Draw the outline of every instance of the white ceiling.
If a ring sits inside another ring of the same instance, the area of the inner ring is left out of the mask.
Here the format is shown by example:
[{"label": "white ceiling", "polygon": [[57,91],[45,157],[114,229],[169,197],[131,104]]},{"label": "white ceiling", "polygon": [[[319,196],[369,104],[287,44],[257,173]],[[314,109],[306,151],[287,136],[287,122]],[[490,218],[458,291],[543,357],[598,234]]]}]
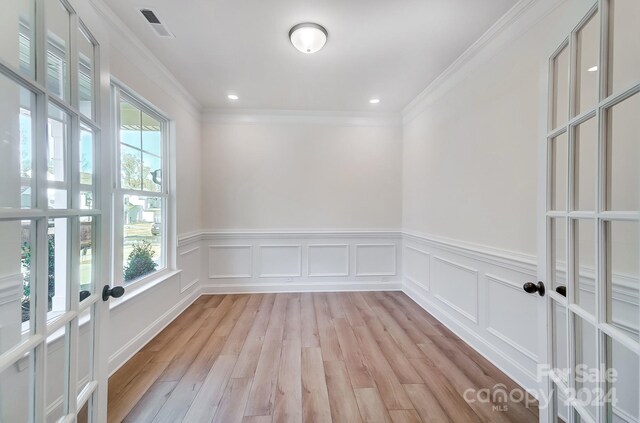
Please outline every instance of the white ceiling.
[{"label": "white ceiling", "polygon": [[[112,9],[205,108],[213,108],[399,112],[465,50],[515,4],[517,0],[245,0],[238,1],[207,0],[105,0]],[[299,53],[289,42],[288,31],[295,24],[308,21],[319,23],[328,30],[328,42],[320,52],[310,55]],[[174,34],[175,38],[157,37],[138,10],[139,6],[152,9]],[[241,98],[234,103],[226,98],[230,92]],[[379,97],[381,102],[375,106],[368,103],[371,97]]]}]

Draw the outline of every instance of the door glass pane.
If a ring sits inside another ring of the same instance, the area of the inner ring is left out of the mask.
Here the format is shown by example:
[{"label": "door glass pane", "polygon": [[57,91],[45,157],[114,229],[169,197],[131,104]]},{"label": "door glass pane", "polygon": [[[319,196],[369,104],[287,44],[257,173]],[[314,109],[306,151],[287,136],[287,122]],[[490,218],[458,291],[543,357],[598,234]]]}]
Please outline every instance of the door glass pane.
[{"label": "door glass pane", "polygon": [[553,85],[554,83],[552,128],[556,128],[566,123],[569,115],[569,50],[566,46],[553,60]]},{"label": "door glass pane", "polygon": [[577,78],[576,105],[576,115],[577,115],[598,103],[598,85],[599,79],[598,64],[599,60],[600,16],[598,12],[577,32],[577,70],[576,74]]},{"label": "door glass pane", "polygon": [[49,108],[48,131],[48,161],[47,178],[50,183],[50,188],[48,192],[49,208],[63,209],[68,207],[68,201],[66,189],[67,178],[66,157],[70,129],[69,128],[70,118],[68,114],[54,105],[50,103]]},{"label": "door glass pane", "polygon": [[33,374],[32,354],[30,352],[27,356],[20,359],[18,363],[10,366],[0,373],[0,422],[28,422],[30,414],[29,412],[30,400],[32,396],[33,388],[31,381]]},{"label": "door glass pane", "polygon": [[568,145],[568,137],[566,132],[551,140],[551,185],[552,189],[551,202],[551,210],[567,210],[566,206],[567,192]]},{"label": "door glass pane", "polygon": [[124,236],[123,255],[124,261],[123,266],[125,282],[130,282],[161,268],[164,267],[163,234],[164,226],[162,222],[163,210],[163,199],[159,197],[153,197],[133,195],[124,195]]},{"label": "door glass pane", "polygon": [[555,423],[564,423],[568,422],[569,408],[565,396],[555,383],[552,383],[552,399],[555,412],[555,415],[552,421]]},{"label": "door glass pane", "polygon": [[576,277],[575,290],[576,293],[575,302],[581,307],[595,317],[596,268],[596,244],[595,240],[596,234],[595,220],[583,220],[576,220],[576,225],[575,232],[576,236],[575,245],[576,269],[575,273]]},{"label": "door glass pane", "polygon": [[59,97],[68,101],[70,97],[69,51],[70,29],[70,17],[69,13],[63,4],[57,0],[52,0],[46,3],[45,9],[47,26],[47,86],[49,90]]},{"label": "door glass pane", "polygon": [[551,221],[552,228],[552,244],[551,248],[552,256],[552,288],[555,289],[560,286],[566,286],[566,222],[564,218],[558,218]]},{"label": "door glass pane", "polygon": [[639,415],[639,404],[638,400],[639,392],[639,357],[616,340],[606,336],[607,356],[607,366],[610,374],[607,378],[607,394],[610,399],[607,403],[607,412],[608,416],[607,421],[614,422],[637,422]]},{"label": "door glass pane", "polygon": [[580,404],[584,407],[591,416],[595,419],[597,415],[597,409],[598,399],[595,394],[598,383],[596,376],[598,369],[596,357],[597,346],[596,345],[596,330],[594,326],[577,315],[573,314],[575,321],[575,364],[576,398]]},{"label": "door glass pane", "polygon": [[79,281],[80,285],[79,289],[81,302],[83,300],[95,292],[94,282],[95,278],[94,259],[95,245],[94,241],[95,227],[94,222],[92,217],[80,217],[79,222],[80,226],[79,231],[80,240]]},{"label": "door glass pane", "polygon": [[575,155],[575,185],[574,192],[575,198],[574,202],[576,210],[591,211],[595,211],[597,186],[596,182],[597,170],[598,128],[596,117],[594,117],[579,125],[575,129],[574,153]]},{"label": "door glass pane", "polygon": [[0,207],[17,208],[31,208],[34,200],[32,193],[34,160],[33,153],[33,129],[32,112],[35,106],[35,96],[30,91],[4,76],[0,74],[0,132],[1,136],[0,149],[0,197]]},{"label": "door glass pane", "polygon": [[16,70],[25,75],[34,77],[33,54],[33,30],[34,2],[31,0],[3,0],[2,5],[2,25],[0,25],[0,40],[4,40],[0,45],[0,57],[3,61]]},{"label": "door glass pane", "polygon": [[85,125],[81,124],[79,153],[80,161],[79,165],[81,189],[80,196],[80,208],[85,209],[89,209],[94,207],[93,200],[93,185],[94,163],[94,138],[93,131]]},{"label": "door glass pane", "polygon": [[610,34],[609,32],[610,43],[609,94],[617,93],[633,84],[638,83],[640,79],[640,54],[638,54],[638,22],[640,22],[640,2],[631,0],[610,0],[610,9],[609,13],[610,23]]},{"label": "door glass pane", "polygon": [[551,300],[552,304],[553,334],[553,361],[552,366],[556,373],[566,385],[568,382],[568,364],[567,341],[567,324],[566,307],[554,300]]},{"label": "door glass pane", "polygon": [[48,319],[53,318],[68,310],[67,299],[67,281],[70,276],[68,272],[69,268],[67,255],[71,246],[68,241],[69,225],[68,218],[49,219],[48,236],[48,293],[49,297],[48,310]]},{"label": "door glass pane", "polygon": [[640,266],[638,258],[640,253],[639,246],[639,223],[631,221],[613,221],[608,223],[608,232],[607,236],[609,248],[607,252],[610,264],[607,273],[607,290],[609,294],[607,299],[608,313],[608,322],[622,330],[635,340],[639,339],[638,335],[639,325],[639,312],[638,307],[640,283]]},{"label": "door glass pane", "polygon": [[640,122],[638,118],[640,107],[640,93],[617,104],[608,110],[606,115],[608,120],[607,147],[607,172],[608,184],[607,202],[609,210],[617,210],[636,211],[640,210],[640,156]]},{"label": "door glass pane", "polygon": [[35,252],[33,248],[35,231],[33,230],[31,221],[5,221],[0,223],[0,279],[10,295],[4,298],[0,305],[0,354],[10,349],[29,336],[31,328],[31,301],[36,296],[31,291],[35,284],[35,279],[32,285],[32,262],[35,266]]},{"label": "door glass pane", "polygon": [[80,112],[85,116],[91,119],[93,118],[93,97],[94,87],[93,83],[94,61],[94,46],[87,32],[81,27],[78,31],[78,40],[79,72],[78,76],[79,108]]},{"label": "door glass pane", "polygon": [[68,328],[66,325],[47,338],[46,375],[46,386],[47,422],[56,422],[66,414],[64,401],[65,387],[68,373],[66,367],[68,351]]}]

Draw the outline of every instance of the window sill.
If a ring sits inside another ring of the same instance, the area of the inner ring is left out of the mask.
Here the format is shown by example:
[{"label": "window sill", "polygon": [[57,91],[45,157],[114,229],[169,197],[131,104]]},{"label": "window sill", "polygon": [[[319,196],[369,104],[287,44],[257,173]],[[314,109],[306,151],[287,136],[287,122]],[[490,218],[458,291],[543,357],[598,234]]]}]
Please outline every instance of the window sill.
[{"label": "window sill", "polygon": [[125,290],[125,294],[119,299],[112,299],[109,306],[111,311],[157,286],[158,285],[180,274],[183,270],[164,270],[150,280],[138,281],[143,283],[135,282],[128,286],[124,286]]}]

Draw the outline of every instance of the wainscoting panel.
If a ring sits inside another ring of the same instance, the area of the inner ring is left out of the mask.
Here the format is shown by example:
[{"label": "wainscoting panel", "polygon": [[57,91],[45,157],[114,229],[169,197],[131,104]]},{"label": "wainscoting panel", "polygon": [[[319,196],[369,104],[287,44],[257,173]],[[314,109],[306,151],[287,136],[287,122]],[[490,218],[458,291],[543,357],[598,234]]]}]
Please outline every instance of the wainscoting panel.
[{"label": "wainscoting panel", "polygon": [[405,245],[403,255],[403,267],[404,277],[414,283],[420,286],[427,291],[430,291],[430,281],[431,255],[423,250]]},{"label": "wainscoting panel", "polygon": [[356,276],[395,276],[397,273],[396,244],[356,244]]},{"label": "wainscoting panel", "polygon": [[349,277],[349,244],[310,244],[308,247],[308,267],[307,271],[309,277],[325,277],[332,276]]},{"label": "wainscoting panel", "polygon": [[293,277],[301,277],[301,245],[260,245],[259,276],[264,278]]},{"label": "wainscoting panel", "polygon": [[209,253],[209,279],[250,278],[253,274],[253,268],[252,245],[208,245]]},{"label": "wainscoting panel", "polygon": [[450,261],[438,256],[434,256],[434,289],[435,297],[452,309],[473,323],[477,324],[478,320],[478,270]]},{"label": "wainscoting panel", "polygon": [[537,315],[537,296],[523,296],[521,286],[509,281],[487,274],[488,291],[487,302],[487,331],[510,345],[529,358],[534,361],[538,361],[538,351],[537,338],[527,330],[523,330],[522,326],[513,324],[516,322],[528,322],[527,328],[532,324],[531,319]]},{"label": "wainscoting panel", "polygon": [[465,341],[525,388],[534,390],[539,387],[536,375],[539,350],[538,326],[539,322],[538,316],[540,301],[546,301],[542,297],[525,293],[522,289],[524,282],[536,280],[536,261],[535,257],[452,241],[426,235],[404,232],[403,237],[403,291]]},{"label": "wainscoting panel", "polygon": [[180,292],[182,293],[191,288],[197,285],[200,281],[202,265],[202,261],[201,246],[198,244],[192,244],[186,247],[178,249],[178,260],[177,264],[179,269],[183,269],[180,275]]},{"label": "wainscoting panel", "polygon": [[401,233],[397,231],[320,231],[316,232],[209,232],[202,235],[202,244],[207,246],[209,253],[207,257],[208,280],[202,284],[203,293],[282,292],[368,290],[401,290],[401,279],[397,264],[401,262]]}]

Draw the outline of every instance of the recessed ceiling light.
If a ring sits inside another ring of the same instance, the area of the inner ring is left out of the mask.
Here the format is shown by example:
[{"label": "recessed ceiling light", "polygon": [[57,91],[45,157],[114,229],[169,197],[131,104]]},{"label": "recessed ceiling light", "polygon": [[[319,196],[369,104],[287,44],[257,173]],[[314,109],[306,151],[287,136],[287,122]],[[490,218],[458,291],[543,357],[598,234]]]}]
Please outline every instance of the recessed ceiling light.
[{"label": "recessed ceiling light", "polygon": [[378,104],[380,101],[380,99],[376,98],[374,98],[368,101],[372,104]]},{"label": "recessed ceiling light", "polygon": [[228,97],[228,99],[233,100],[237,100],[240,98],[236,95],[234,94],[230,94],[226,97]]},{"label": "recessed ceiling light", "polygon": [[594,66],[590,68],[589,67],[588,72],[595,72],[599,69],[598,68],[597,66]]},{"label": "recessed ceiling light", "polygon": [[325,28],[315,23],[300,23],[291,28],[289,35],[290,40],[294,47],[301,52],[307,54],[311,54],[316,52],[323,48],[327,40],[327,32]]}]

